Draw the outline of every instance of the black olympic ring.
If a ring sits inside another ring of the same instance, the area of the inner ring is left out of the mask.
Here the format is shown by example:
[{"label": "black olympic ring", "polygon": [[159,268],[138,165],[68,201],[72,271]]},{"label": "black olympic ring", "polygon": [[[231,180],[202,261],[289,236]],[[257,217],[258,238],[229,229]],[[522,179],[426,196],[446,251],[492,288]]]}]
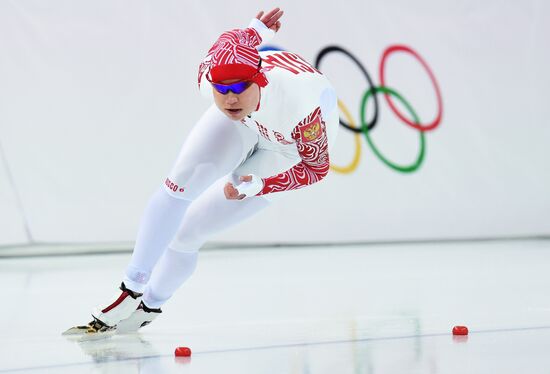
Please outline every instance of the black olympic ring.
[{"label": "black olympic ring", "polygon": [[[376,88],[370,76],[364,67],[358,59],[352,54],[348,51],[341,47],[335,45],[331,45],[324,48],[319,52],[316,58],[314,67],[320,70],[319,66],[321,61],[324,57],[330,53],[335,52],[339,52],[349,57],[356,65],[361,71],[365,77],[367,81],[369,86],[368,90],[373,90]],[[374,108],[374,112],[372,120],[367,123],[368,130],[372,130],[375,126],[378,121],[378,112],[379,106],[378,102],[377,95],[373,95]],[[362,133],[363,129],[360,127],[353,127],[348,124],[340,118],[339,121],[340,124],[347,129],[356,133]]]}]

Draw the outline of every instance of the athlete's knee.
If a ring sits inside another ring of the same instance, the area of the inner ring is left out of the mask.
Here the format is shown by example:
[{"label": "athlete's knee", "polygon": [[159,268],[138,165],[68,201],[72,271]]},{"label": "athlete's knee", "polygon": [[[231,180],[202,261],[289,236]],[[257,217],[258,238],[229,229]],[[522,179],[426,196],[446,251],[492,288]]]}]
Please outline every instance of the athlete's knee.
[{"label": "athlete's knee", "polygon": [[176,198],[188,200],[194,200],[212,184],[216,180],[220,177],[219,174],[218,168],[213,162],[202,162],[191,165],[186,165],[180,168],[175,168],[166,179],[164,185],[165,190],[172,196]]},{"label": "athlete's knee", "polygon": [[173,250],[181,252],[189,252],[198,251],[210,237],[219,231],[219,226],[217,214],[224,214],[220,210],[212,211],[210,204],[203,205],[192,205],[169,246]]},{"label": "athlete's knee", "polygon": [[176,252],[191,253],[197,252],[203,245],[207,240],[209,235],[198,225],[189,225],[183,224],[178,232],[170,244],[169,248]]}]

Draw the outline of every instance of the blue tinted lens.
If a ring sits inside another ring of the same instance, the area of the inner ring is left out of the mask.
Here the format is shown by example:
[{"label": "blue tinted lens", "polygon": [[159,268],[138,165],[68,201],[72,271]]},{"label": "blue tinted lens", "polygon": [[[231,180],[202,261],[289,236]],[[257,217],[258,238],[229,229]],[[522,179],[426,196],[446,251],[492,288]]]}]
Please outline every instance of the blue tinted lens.
[{"label": "blue tinted lens", "polygon": [[246,90],[249,86],[251,82],[244,81],[240,81],[242,82],[237,82],[232,84],[226,85],[214,83],[212,83],[213,87],[220,93],[224,95],[228,93],[230,91],[236,94],[240,94]]},{"label": "blue tinted lens", "polygon": [[220,93],[224,95],[228,93],[229,91],[229,87],[225,85],[218,84],[212,83],[212,86]]},{"label": "blue tinted lens", "polygon": [[230,90],[236,94],[239,94],[243,92],[249,87],[250,83],[248,82],[237,82],[231,85],[230,86]]}]

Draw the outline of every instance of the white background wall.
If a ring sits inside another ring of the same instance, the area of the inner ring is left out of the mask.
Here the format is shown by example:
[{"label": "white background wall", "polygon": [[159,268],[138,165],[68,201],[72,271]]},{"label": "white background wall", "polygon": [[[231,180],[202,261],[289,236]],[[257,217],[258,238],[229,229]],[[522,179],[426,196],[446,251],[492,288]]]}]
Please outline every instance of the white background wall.
[{"label": "white background wall", "polygon": [[[16,193],[13,187],[9,176],[9,172],[3,159],[4,158],[0,158],[0,215],[0,245],[14,243],[22,243],[27,241],[28,239],[25,232],[25,224],[23,215],[17,199]],[[2,156],[1,148],[0,150],[0,156]]]},{"label": "white background wall", "polygon": [[[443,121],[436,130],[426,133],[427,154],[419,171],[409,174],[397,173],[381,163],[362,139],[361,165],[350,175],[333,174],[323,183],[291,194],[258,217],[215,239],[224,241],[277,242],[346,241],[489,237],[550,234],[550,139],[548,95],[550,84],[550,4],[543,1],[407,1],[403,0],[334,2],[300,1],[259,2],[107,0],[74,1],[0,1],[0,142],[6,158],[0,162],[0,244],[25,242],[23,211],[36,242],[101,242],[133,240],[140,216],[149,195],[161,184],[190,128],[208,104],[196,90],[197,65],[222,30],[245,26],[258,10],[280,5],[285,11],[283,26],[273,43],[312,61],[323,47],[334,44],[347,48],[362,61],[377,84],[380,56],[389,45],[406,44],[420,53],[433,70],[442,90],[444,106]],[[435,95],[425,72],[412,57],[397,53],[388,60],[387,83],[405,96],[425,122],[436,116]],[[418,132],[401,124],[380,95],[380,121],[371,136],[389,158],[402,164],[413,161],[418,149]],[[364,79],[349,60],[332,54],[322,62],[322,69],[337,88],[340,97],[358,121],[359,99],[366,88]],[[343,128],[331,159],[337,164],[346,164],[353,154],[353,137]],[[23,206],[17,207],[12,184],[7,178],[6,165],[10,169]]]}]

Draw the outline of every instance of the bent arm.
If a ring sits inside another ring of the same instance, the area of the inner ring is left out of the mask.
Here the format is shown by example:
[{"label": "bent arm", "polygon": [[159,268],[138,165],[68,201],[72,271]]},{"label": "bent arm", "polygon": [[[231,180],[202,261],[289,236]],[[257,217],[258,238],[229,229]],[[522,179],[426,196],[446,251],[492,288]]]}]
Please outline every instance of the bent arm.
[{"label": "bent arm", "polygon": [[329,168],[329,161],[328,142],[325,123],[322,121],[320,108],[317,108],[305,119],[298,124],[294,129],[292,133],[292,137],[296,142],[297,147],[301,160],[300,162],[288,170],[275,176],[263,178],[263,188],[257,195],[262,195],[277,192],[299,189],[320,181],[328,174]]}]

